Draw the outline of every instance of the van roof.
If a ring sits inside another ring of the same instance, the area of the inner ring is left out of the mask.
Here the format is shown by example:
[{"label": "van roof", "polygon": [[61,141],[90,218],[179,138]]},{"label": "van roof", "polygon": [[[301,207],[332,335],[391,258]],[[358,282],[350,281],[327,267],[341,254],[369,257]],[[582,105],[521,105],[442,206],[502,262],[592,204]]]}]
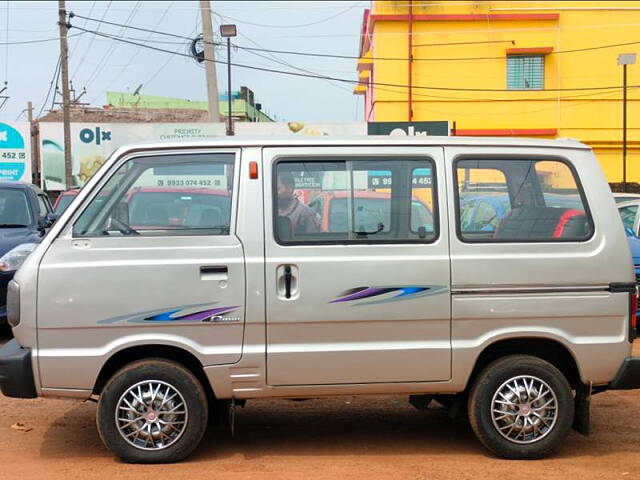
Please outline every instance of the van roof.
[{"label": "van roof", "polygon": [[162,149],[232,147],[274,147],[297,146],[365,146],[369,145],[386,146],[398,145],[417,146],[487,146],[557,148],[589,150],[590,147],[576,140],[570,139],[544,139],[513,137],[474,137],[452,136],[366,136],[350,137],[328,136],[315,137],[311,136],[297,136],[293,135],[281,137],[265,137],[261,138],[237,136],[219,137],[206,140],[191,141],[143,143],[127,145],[118,149],[118,155],[132,150],[147,149]]}]

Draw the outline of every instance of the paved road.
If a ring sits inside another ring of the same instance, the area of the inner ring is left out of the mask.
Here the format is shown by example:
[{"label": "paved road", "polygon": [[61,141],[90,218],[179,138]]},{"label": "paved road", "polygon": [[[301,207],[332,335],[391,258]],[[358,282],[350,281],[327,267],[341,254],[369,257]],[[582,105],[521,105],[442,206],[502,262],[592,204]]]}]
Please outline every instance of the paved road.
[{"label": "paved road", "polygon": [[[640,391],[634,392],[607,392],[593,397],[593,433],[588,439],[572,432],[563,450],[552,459],[531,462],[498,460],[487,453],[475,439],[468,424],[464,420],[452,421],[439,409],[421,412],[408,405],[405,397],[333,398],[297,402],[280,400],[247,402],[247,407],[238,411],[235,438],[222,430],[210,428],[203,443],[190,460],[181,464],[158,466],[125,465],[115,460],[101,444],[94,425],[95,404],[61,400],[17,400],[0,397],[0,478],[39,479],[59,478],[116,479],[124,478],[147,479],[207,478],[224,479],[417,479],[553,479],[572,480],[625,478],[640,478]],[[20,421],[31,431],[18,431],[10,427]]]}]

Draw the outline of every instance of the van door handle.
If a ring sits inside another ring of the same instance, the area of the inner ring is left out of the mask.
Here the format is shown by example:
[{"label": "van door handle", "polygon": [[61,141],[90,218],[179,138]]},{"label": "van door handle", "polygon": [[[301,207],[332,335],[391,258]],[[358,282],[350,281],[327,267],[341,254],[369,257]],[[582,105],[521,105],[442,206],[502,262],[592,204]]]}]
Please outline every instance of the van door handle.
[{"label": "van door handle", "polygon": [[228,266],[224,265],[204,265],[199,268],[200,272],[200,276],[201,280],[228,280]]},{"label": "van door handle", "polygon": [[299,271],[297,266],[293,264],[279,265],[276,270],[277,285],[276,286],[278,297],[282,300],[294,300],[298,297],[299,291]]},{"label": "van door handle", "polygon": [[292,277],[291,266],[287,264],[284,268],[284,272],[285,292],[285,298],[290,299],[291,297],[291,289]]},{"label": "van door handle", "polygon": [[228,266],[224,265],[210,265],[208,266],[201,266],[200,269],[200,273],[203,274],[227,274],[228,272]]}]

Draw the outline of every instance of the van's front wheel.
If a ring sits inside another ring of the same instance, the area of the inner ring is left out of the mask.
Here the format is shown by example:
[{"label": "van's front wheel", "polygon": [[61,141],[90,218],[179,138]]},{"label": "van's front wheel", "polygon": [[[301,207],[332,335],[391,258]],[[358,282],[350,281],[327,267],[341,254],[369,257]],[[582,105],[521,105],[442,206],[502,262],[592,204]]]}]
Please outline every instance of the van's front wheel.
[{"label": "van's front wheel", "polygon": [[192,373],[181,365],[164,359],[149,359],[133,363],[117,372],[108,382],[101,394],[97,414],[98,431],[103,442],[114,454],[125,462],[136,463],[161,463],[176,462],[188,456],[198,445],[206,429],[208,412],[207,399],[202,385]]},{"label": "van's front wheel", "polygon": [[470,394],[468,406],[470,423],[479,440],[490,450],[499,456],[511,459],[534,459],[546,457],[560,445],[568,433],[574,418],[574,404],[569,383],[561,372],[551,364],[536,357],[524,355],[513,355],[496,360],[485,368],[476,379]]}]

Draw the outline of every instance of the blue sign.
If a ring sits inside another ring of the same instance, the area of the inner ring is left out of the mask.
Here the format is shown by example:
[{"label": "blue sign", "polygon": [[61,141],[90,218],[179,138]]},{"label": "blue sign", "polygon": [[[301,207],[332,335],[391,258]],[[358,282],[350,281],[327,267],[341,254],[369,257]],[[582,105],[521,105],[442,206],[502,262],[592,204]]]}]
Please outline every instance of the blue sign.
[{"label": "blue sign", "polygon": [[0,149],[25,149],[25,143],[23,138],[19,131],[12,127],[7,124],[0,122]]},{"label": "blue sign", "polygon": [[18,181],[22,178],[25,173],[25,163],[16,163],[0,162],[0,179],[14,181]]}]

